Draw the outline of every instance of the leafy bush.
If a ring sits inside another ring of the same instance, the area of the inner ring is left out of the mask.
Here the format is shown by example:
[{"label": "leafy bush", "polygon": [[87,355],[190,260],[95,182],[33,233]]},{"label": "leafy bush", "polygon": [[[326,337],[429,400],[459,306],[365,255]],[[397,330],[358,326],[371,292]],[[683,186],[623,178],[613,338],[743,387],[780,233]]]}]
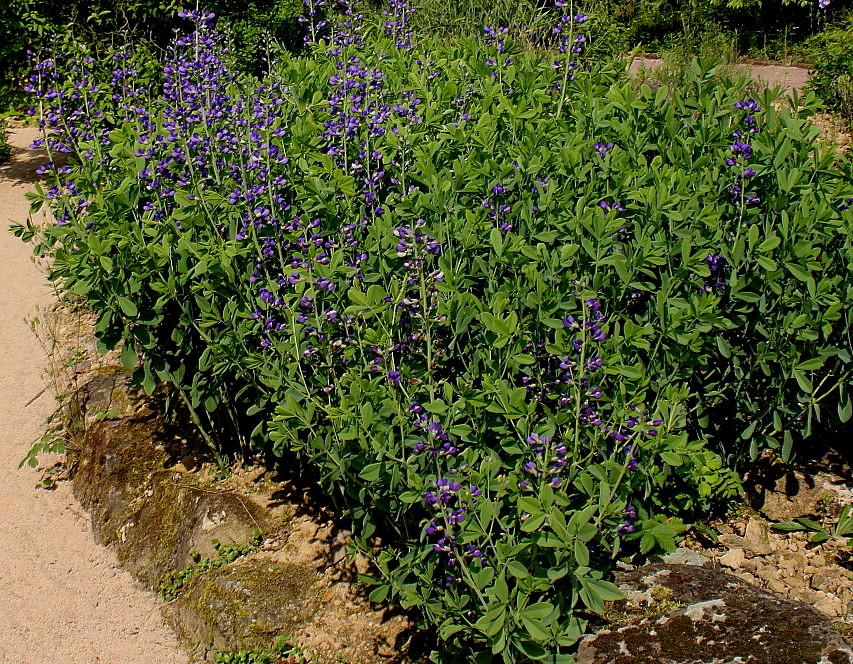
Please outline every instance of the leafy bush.
[{"label": "leafy bush", "polygon": [[[17,107],[23,103],[22,86],[31,63],[27,53],[50,47],[59,40],[83,43],[91,48],[104,47],[120,42],[131,41],[149,53],[167,45],[175,31],[186,26],[176,15],[182,3],[177,0],[68,0],[59,3],[46,0],[7,0],[0,8],[0,28],[7,37],[0,47],[0,110]],[[301,0],[212,0],[207,4],[228,22],[231,35],[231,58],[243,69],[258,72],[263,70],[269,57],[281,47],[296,49],[302,46],[302,31],[298,21],[302,7]]]},{"label": "leafy bush", "polygon": [[848,123],[853,122],[853,21],[849,20],[846,23],[832,28],[812,39],[809,46],[809,53],[812,63],[810,74],[810,88],[823,99],[827,107],[836,112]]},{"label": "leafy bush", "polygon": [[697,53],[706,46],[708,37],[717,38],[724,34],[728,49],[740,54],[777,59],[790,56],[798,44],[824,28],[826,12],[836,13],[849,7],[847,0],[833,0],[831,7],[820,8],[818,0],[637,0],[626,2],[622,0],[590,0],[586,5],[591,13],[604,22],[610,44],[624,51],[638,45],[652,52],[664,52],[675,48]]},{"label": "leafy bush", "polygon": [[4,123],[0,122],[0,163],[4,163],[9,160],[11,153],[11,147],[8,141],[8,135]]},{"label": "leafy bush", "polygon": [[231,72],[210,15],[191,12],[199,29],[175,42],[159,85],[137,90],[126,58],[103,82],[87,60],[42,62],[30,85],[44,107],[48,149],[77,156],[32,203],[52,205],[58,223],[46,229],[20,225],[18,233],[52,258],[52,279],[92,304],[101,348],[122,347],[122,359],[149,392],[165,379],[181,394],[199,422],[207,416],[237,421],[256,446],[277,459],[296,455],[348,512],[377,571],[370,598],[416,608],[445,644],[435,661],[571,661],[569,652],[586,628],[584,613],[619,595],[604,576],[618,557],[673,547],[684,515],[738,489],[736,469],[770,447],[789,459],[817,417],[851,417],[849,314],[853,290],[849,163],[820,144],[808,119],[813,97],[789,111],[772,91],[744,100],[742,85],[719,86],[711,67],[694,64],[685,90],[670,93],[622,81],[618,71],[582,59],[584,17],[562,6],[555,53],[519,51],[499,26],[486,26],[480,38],[412,43],[407,5],[395,1],[380,25],[367,23],[355,8],[337,16],[320,1],[309,4],[309,33],[317,37],[310,57],[284,56],[266,79],[254,82]]}]

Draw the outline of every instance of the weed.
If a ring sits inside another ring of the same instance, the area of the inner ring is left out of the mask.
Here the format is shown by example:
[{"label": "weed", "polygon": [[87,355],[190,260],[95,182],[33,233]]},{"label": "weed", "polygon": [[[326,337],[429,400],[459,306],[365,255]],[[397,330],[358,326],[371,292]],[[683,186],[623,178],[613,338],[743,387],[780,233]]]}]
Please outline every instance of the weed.
[{"label": "weed", "polygon": [[206,572],[217,569],[233,562],[239,558],[257,551],[262,541],[261,533],[257,533],[252,541],[245,545],[223,545],[214,539],[212,543],[218,555],[214,558],[203,557],[196,553],[191,554],[194,564],[182,570],[170,570],[164,574],[157,588],[158,593],[167,601],[171,601],[177,598],[191,579]]}]

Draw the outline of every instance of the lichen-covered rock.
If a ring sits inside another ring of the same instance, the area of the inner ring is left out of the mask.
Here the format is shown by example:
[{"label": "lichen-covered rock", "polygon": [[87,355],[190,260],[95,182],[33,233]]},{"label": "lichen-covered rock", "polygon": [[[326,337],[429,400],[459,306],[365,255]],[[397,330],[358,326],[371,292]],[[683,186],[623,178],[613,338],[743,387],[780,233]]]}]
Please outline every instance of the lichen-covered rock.
[{"label": "lichen-covered rock", "polygon": [[279,639],[292,637],[299,627],[310,620],[319,608],[320,596],[315,586],[318,580],[316,571],[301,565],[291,565],[260,559],[249,559],[197,575],[190,580],[181,595],[167,606],[164,612],[168,620],[180,637],[186,642],[198,644],[199,654],[205,656],[216,651],[264,650],[273,648]]},{"label": "lichen-covered rock", "polygon": [[[621,615],[623,626],[601,630],[583,641],[576,657],[578,664],[853,664],[853,644],[837,632],[826,617],[804,604],[779,597],[748,584],[728,574],[703,567],[671,564],[655,564],[617,575],[617,582],[627,598],[614,604],[614,612]],[[662,611],[655,611],[655,604],[665,607]]]},{"label": "lichen-covered rock", "polygon": [[148,586],[155,588],[167,571],[185,569],[193,563],[193,554],[213,559],[218,555],[213,542],[225,545],[248,545],[257,533],[265,532],[272,527],[271,521],[251,500],[226,492],[219,492],[196,486],[182,474],[168,471],[153,477],[144,494],[144,498],[131,504],[121,525],[115,546],[121,565]]},{"label": "lichen-covered rock", "polygon": [[[274,483],[261,492],[233,477],[226,483],[201,480],[203,473],[187,472],[194,464],[181,440],[166,435],[163,420],[154,406],[131,388],[128,374],[107,370],[83,388],[77,411],[71,413],[81,425],[79,447],[71,457],[75,495],[89,512],[96,541],[116,549],[120,564],[150,589],[161,589],[176,597],[163,610],[180,637],[210,661],[217,652],[270,649],[282,637],[299,646],[318,664],[346,661],[352,664],[377,664],[397,658],[412,626],[404,616],[373,607],[353,581],[359,573],[367,572],[365,560],[346,561],[347,532],[336,528],[330,514],[293,515],[299,511],[299,501],[283,500]],[[223,545],[237,545],[237,559],[222,558],[214,540]],[[260,546],[246,547],[259,531],[265,535]]]},{"label": "lichen-covered rock", "polygon": [[[246,545],[253,539],[255,532],[270,530],[274,525],[268,515],[249,499],[230,492],[200,485],[192,476],[167,468],[171,457],[163,439],[164,421],[130,388],[128,374],[108,374],[97,377],[84,388],[79,415],[86,424],[84,440],[75,455],[74,494],[90,513],[93,533],[98,544],[115,546],[121,565],[147,586],[155,589],[166,571],[185,569],[193,563],[193,553],[212,558],[218,555],[212,543]],[[93,413],[106,414],[96,418]]]}]

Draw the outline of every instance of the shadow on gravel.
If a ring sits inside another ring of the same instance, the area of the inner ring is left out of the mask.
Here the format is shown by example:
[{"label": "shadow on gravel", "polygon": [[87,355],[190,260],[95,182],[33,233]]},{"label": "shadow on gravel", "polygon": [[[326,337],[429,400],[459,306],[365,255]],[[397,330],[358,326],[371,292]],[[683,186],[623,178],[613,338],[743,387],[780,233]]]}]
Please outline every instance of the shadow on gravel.
[{"label": "shadow on gravel", "polygon": [[10,161],[0,166],[0,184],[28,185],[43,179],[36,171],[46,160],[46,152],[39,150],[34,150],[29,147],[38,136],[38,130],[34,128],[9,129],[9,139],[12,146],[12,153]]}]

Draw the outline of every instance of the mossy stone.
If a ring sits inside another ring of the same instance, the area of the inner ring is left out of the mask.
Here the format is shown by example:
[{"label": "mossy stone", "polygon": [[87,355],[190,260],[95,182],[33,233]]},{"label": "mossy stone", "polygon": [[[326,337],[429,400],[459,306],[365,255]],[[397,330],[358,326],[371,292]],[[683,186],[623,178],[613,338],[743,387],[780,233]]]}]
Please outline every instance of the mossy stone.
[{"label": "mossy stone", "polygon": [[260,559],[247,559],[201,574],[190,579],[181,595],[166,607],[165,613],[168,620],[183,641],[197,643],[202,655],[219,651],[234,651],[242,649],[263,650],[274,647],[279,639],[290,637],[299,626],[309,621],[320,607],[320,594],[316,587],[318,576],[316,571],[305,566]]}]

